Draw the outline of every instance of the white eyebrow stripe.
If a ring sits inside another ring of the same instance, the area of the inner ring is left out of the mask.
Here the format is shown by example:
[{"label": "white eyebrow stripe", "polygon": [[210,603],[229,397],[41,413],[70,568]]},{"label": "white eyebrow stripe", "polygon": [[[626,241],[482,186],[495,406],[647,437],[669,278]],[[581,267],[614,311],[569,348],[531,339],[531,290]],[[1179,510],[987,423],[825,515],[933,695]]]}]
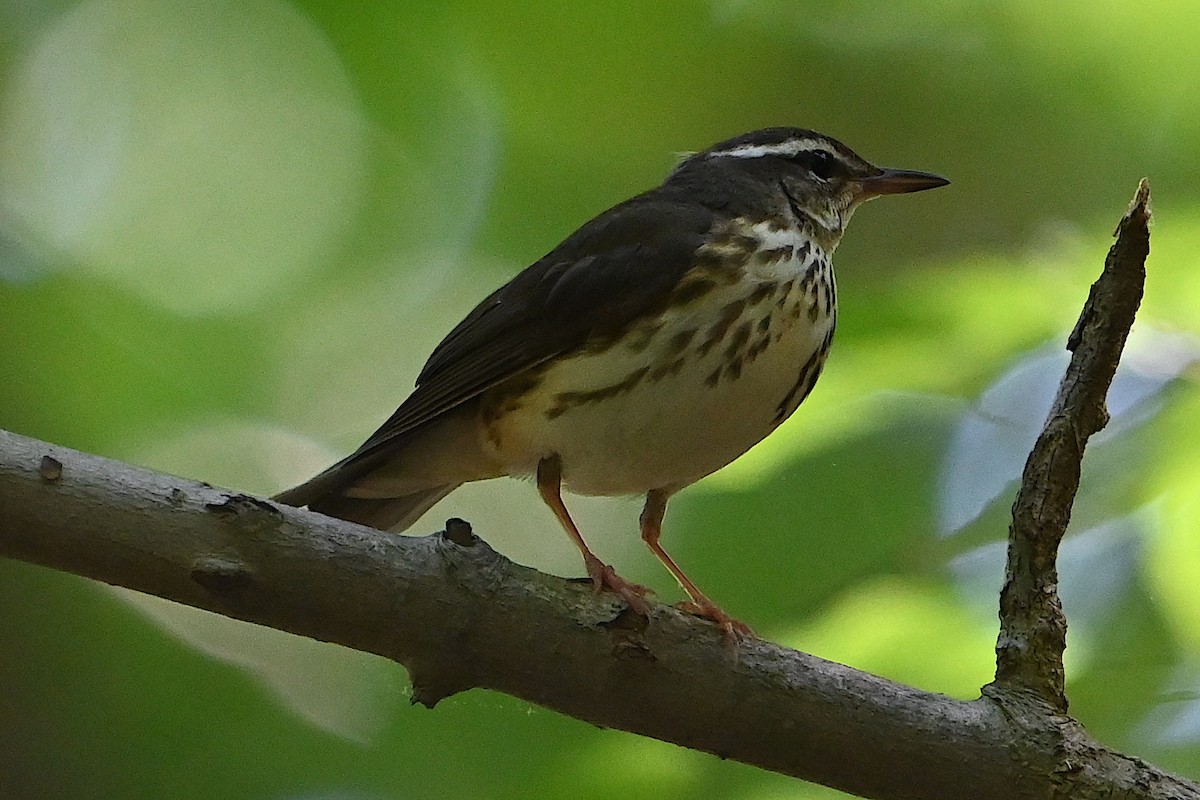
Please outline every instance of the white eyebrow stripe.
[{"label": "white eyebrow stripe", "polygon": [[792,157],[801,152],[813,151],[827,148],[821,142],[809,139],[793,139],[779,143],[766,145],[756,144],[741,145],[732,149],[712,152],[710,157],[755,158],[766,156],[773,156]]}]

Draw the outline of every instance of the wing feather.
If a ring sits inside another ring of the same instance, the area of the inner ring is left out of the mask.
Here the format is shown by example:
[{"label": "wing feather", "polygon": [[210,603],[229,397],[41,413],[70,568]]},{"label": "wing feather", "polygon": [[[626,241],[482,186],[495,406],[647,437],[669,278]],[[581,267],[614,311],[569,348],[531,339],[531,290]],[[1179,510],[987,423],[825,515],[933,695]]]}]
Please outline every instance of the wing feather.
[{"label": "wing feather", "polygon": [[634,198],[598,216],[483,301],[445,337],[432,354],[417,379],[417,388],[379,429],[347,461],[376,453],[399,437],[501,383],[564,353],[577,349],[594,336],[609,335],[662,308],[714,225],[714,213],[704,207],[657,195],[657,189]]}]

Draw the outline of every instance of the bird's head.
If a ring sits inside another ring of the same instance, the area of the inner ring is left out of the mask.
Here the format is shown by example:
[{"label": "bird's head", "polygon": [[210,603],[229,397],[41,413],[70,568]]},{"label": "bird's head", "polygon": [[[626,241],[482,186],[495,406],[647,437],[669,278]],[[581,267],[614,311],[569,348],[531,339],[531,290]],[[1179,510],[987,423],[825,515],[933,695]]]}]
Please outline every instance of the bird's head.
[{"label": "bird's head", "polygon": [[832,137],[800,128],[767,128],[731,138],[684,159],[667,180],[695,188],[734,213],[745,216],[795,216],[797,223],[807,228],[830,249],[836,245],[855,209],[862,203],[879,196],[920,191],[949,184],[947,180],[931,173],[877,167]]}]

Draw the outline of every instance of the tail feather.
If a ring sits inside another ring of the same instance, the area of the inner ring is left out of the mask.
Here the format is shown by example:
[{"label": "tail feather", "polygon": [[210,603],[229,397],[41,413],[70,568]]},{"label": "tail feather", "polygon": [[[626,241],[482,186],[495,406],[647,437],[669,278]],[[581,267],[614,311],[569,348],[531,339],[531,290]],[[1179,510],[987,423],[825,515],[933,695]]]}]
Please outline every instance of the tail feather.
[{"label": "tail feather", "polygon": [[348,497],[340,494],[331,494],[307,504],[310,510],[382,530],[404,531],[435,504],[461,484],[450,484],[434,487],[399,497],[377,499]]},{"label": "tail feather", "polygon": [[311,510],[384,530],[403,531],[436,503],[464,482],[496,477],[504,474],[481,448],[478,419],[473,406],[457,408],[386,442],[386,446],[365,445],[304,483],[275,495],[274,500],[293,506],[306,506]]},{"label": "tail feather", "polygon": [[274,495],[271,499],[280,503],[297,507],[308,506],[329,496],[339,495],[349,486],[365,474],[376,467],[383,459],[379,456],[365,458],[352,454],[303,483]]},{"label": "tail feather", "polygon": [[284,504],[298,507],[305,506],[314,511],[383,530],[402,531],[408,528],[426,511],[461,484],[457,482],[425,488],[401,496],[377,498],[361,498],[348,496],[344,493],[356,481],[376,466],[382,459],[367,459],[351,457],[336,464],[304,483],[274,495],[271,499]]}]

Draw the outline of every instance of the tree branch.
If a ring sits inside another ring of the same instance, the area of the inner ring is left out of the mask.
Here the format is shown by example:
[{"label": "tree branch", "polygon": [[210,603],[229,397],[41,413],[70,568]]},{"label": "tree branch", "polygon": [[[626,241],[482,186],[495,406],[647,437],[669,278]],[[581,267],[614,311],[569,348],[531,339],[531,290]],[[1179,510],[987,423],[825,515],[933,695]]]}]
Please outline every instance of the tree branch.
[{"label": "tree branch", "polygon": [[[665,606],[653,605],[649,620],[629,613],[608,596],[593,596],[588,586],[537,573],[498,556],[460,521],[449,521],[446,533],[427,537],[401,537],[0,431],[0,553],[310,637],[382,655],[408,667],[415,701],[432,707],[442,697],[473,687],[496,689],[598,725],[628,730],[866,796],[880,798],[1038,798],[1057,797],[1200,798],[1200,787],[1095,743],[1075,721],[1001,679],[980,699],[965,702],[922,691],[763,641],[743,641],[731,649],[713,626]],[[1107,306],[1097,302],[1093,317],[1104,318]]]},{"label": "tree branch", "polygon": [[[583,584],[557,579],[509,562],[455,522],[444,535],[401,537],[6,433],[0,433],[0,554],[50,566],[261,624],[383,655],[409,667],[415,701],[431,706],[445,696],[475,686],[497,689],[603,726],[625,729],[861,793],[891,797],[885,786],[904,774],[912,784],[939,787],[926,796],[960,797],[977,780],[1010,789],[1023,781],[1007,749],[1006,719],[988,701],[963,702],[911,689],[821,659],[754,640],[730,649],[712,625],[656,604],[649,623]],[[47,455],[61,465],[58,479],[44,478],[40,464]]]},{"label": "tree branch", "polygon": [[1025,465],[1021,486],[1014,503],[1009,538],[1005,583],[1000,598],[1001,627],[997,643],[996,685],[1030,690],[1062,714],[1067,711],[1063,665],[1067,624],[1057,592],[1056,557],[1079,485],[1082,458],[1088,438],[1108,424],[1105,400],[1142,297],[1145,278],[1145,260],[1149,251],[1149,183],[1143,179],[1127,212],[1118,225],[1100,278],[1092,285],[1085,305],[1066,346],[1073,354],[1042,431]]}]

